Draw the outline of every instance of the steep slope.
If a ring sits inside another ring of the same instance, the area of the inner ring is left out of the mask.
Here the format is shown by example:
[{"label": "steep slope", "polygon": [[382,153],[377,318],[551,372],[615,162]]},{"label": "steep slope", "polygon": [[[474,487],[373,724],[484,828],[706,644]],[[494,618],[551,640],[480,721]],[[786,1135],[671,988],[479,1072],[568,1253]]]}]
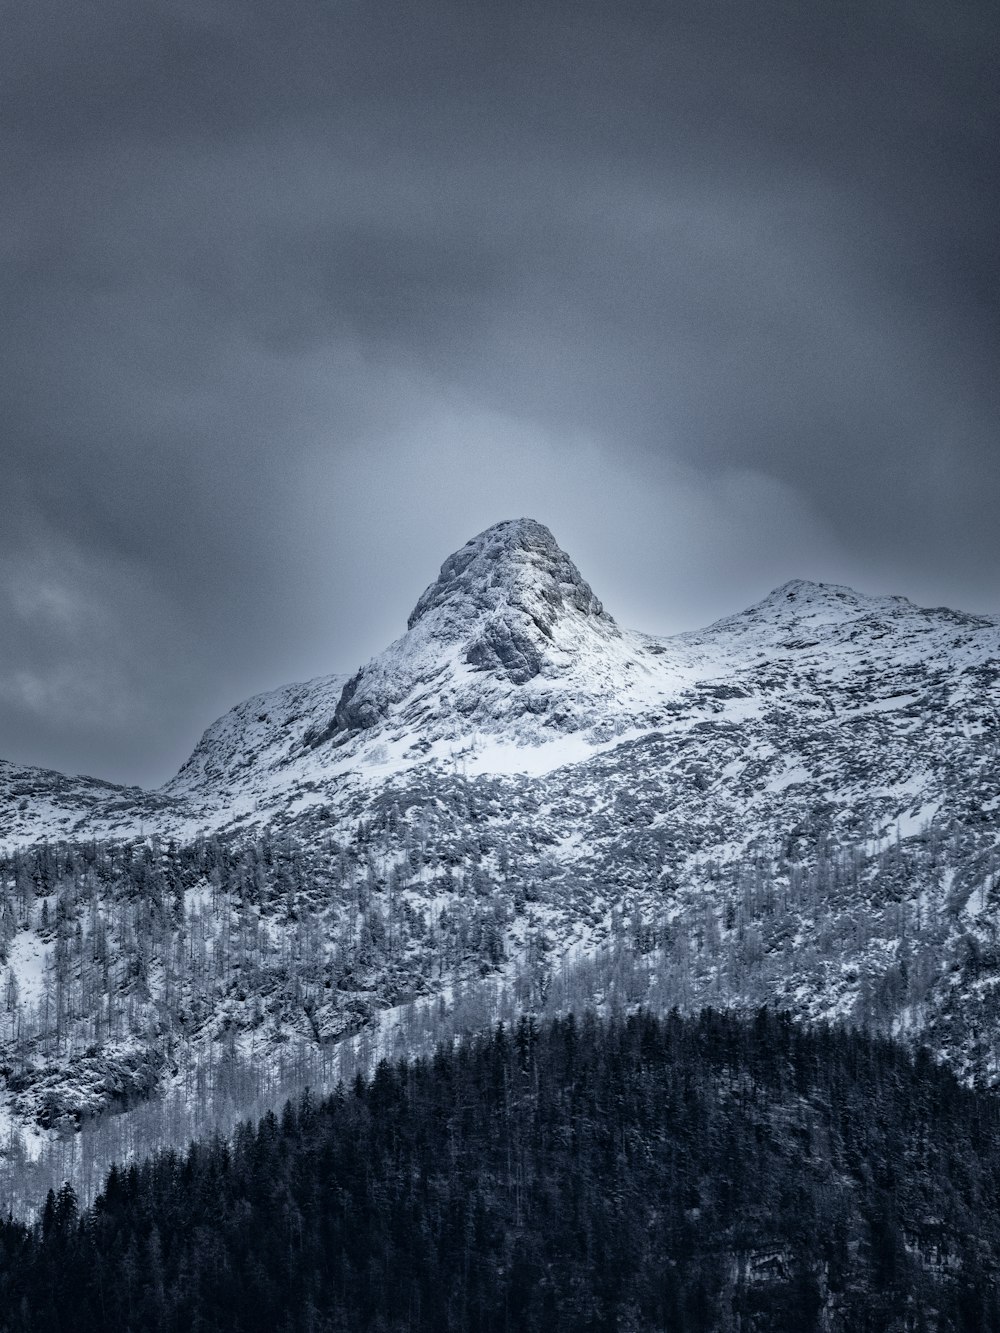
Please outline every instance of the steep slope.
[{"label": "steep slope", "polygon": [[[498,524],[470,541],[443,564],[438,579],[422,594],[409,618],[406,634],[350,677],[333,705],[333,680],[304,687],[295,707],[312,720],[306,727],[268,743],[277,757],[263,762],[281,784],[290,779],[328,781],[363,777],[366,766],[376,766],[380,781],[386,772],[451,758],[462,747],[490,748],[490,757],[481,764],[532,771],[558,764],[566,755],[566,738],[577,738],[576,754],[646,721],[676,682],[665,668],[663,650],[618,627],[546,528],[530,519]],[[177,797],[209,788],[199,777],[225,771],[213,755],[220,737],[239,735],[250,702],[207,733],[194,759],[162,790]],[[681,646],[677,655],[685,663],[692,655]]]},{"label": "steep slope", "polygon": [[634,696],[636,675],[648,675],[637,640],[619,630],[573,564],[543,525],[526,520],[497,525],[474,539],[444,562],[438,580],[423,593],[408,620],[407,634],[351,678],[327,727],[308,739],[312,746],[349,744],[377,731],[392,735],[410,730],[429,743],[476,729],[505,735],[519,743],[538,743],[557,731],[569,732],[597,727]]},{"label": "steep slope", "polygon": [[303,809],[325,792],[332,799],[421,765],[451,766],[459,754],[481,772],[543,772],[655,723],[666,699],[685,680],[694,680],[699,656],[680,642],[671,650],[616,625],[546,527],[527,519],[492,526],[450,557],[414,607],[405,634],[346,681],[333,676],[245,702],[208,730],[191,759],[161,791],[219,825],[255,822],[288,811],[291,798]]},{"label": "steep slope", "polygon": [[342,693],[347,678],[343,675],[333,675],[287,686],[252,697],[226,713],[207,730],[177,775],[161,788],[161,794],[177,803],[200,828],[254,824],[272,817],[278,809],[287,814],[308,807],[315,799],[315,765],[301,761],[309,737],[324,725]]}]

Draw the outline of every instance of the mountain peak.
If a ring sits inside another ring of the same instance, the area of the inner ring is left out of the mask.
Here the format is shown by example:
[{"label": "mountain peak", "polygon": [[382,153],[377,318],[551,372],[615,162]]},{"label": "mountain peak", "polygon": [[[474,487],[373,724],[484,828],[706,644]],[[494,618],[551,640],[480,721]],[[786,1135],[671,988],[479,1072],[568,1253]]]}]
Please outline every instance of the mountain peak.
[{"label": "mountain peak", "polygon": [[855,614],[872,600],[849,586],[795,578],[787,581],[770,592],[755,605],[760,608],[795,617],[815,614],[819,612],[831,612],[837,616]]},{"label": "mountain peak", "polygon": [[445,560],[436,581],[423,592],[407,622],[410,631],[431,612],[446,607],[464,619],[499,611],[506,606],[526,613],[547,638],[560,611],[569,610],[613,624],[570,557],[560,548],[549,528],[529,517],[497,523],[477,535]]},{"label": "mountain peak", "polygon": [[915,609],[906,597],[895,595],[876,595],[864,593],[845,585],[799,579],[792,579],[773,590],[745,614],[762,612],[785,619],[820,618],[825,621],[836,621],[871,615],[894,615]]},{"label": "mountain peak", "polygon": [[621,632],[548,528],[527,517],[490,526],[446,559],[437,578],[420,597],[408,621],[407,633],[348,681],[332,721],[310,743],[367,730],[403,708],[418,711],[426,729],[432,714],[453,723],[456,715],[487,730],[513,714],[547,711],[550,692],[559,682],[573,694],[591,693],[595,669],[613,643],[621,650]]}]

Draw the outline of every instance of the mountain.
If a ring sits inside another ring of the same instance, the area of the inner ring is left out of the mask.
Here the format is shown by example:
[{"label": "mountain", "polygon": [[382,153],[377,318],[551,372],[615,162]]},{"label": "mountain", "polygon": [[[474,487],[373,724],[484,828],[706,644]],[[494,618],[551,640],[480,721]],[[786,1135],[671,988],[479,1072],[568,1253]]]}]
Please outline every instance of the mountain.
[{"label": "mountain", "polygon": [[[542,774],[633,740],[701,732],[706,727],[751,770],[743,783],[731,772],[722,784],[745,798],[806,785],[822,797],[867,801],[884,831],[901,818],[907,826],[949,795],[942,745],[996,736],[1000,624],[993,618],[916,607],[902,597],[868,597],[835,585],[789,582],[749,609],[701,631],[660,639],[619,628],[545,526],[528,519],[494,525],[451,556],[413,609],[405,635],[349,678],[335,675],[261,694],[239,705],[210,727],[181,771],[156,793],[3,764],[0,841],[22,846],[46,837],[120,836],[130,831],[185,838],[211,829],[258,826],[418,768],[446,771],[460,761],[465,774]],[[866,756],[880,780],[876,794],[863,765]]]},{"label": "mountain", "polygon": [[449,1009],[459,1029],[469,1016],[576,1002],[785,1006],[803,1017],[845,1019],[931,1045],[967,1079],[1000,1079],[1000,851],[1000,621],[797,580],[705,630],[659,639],[619,627],[545,526],[527,519],[495,525],[454,553],[418,600],[402,637],[348,678],[334,675],[255,696],[212,724],[181,771],[156,793],[2,765],[0,951],[2,1117],[55,1129],[159,1096],[216,1106],[277,1089],[290,1077],[330,1078],[346,1041],[392,1011],[406,1050]]}]

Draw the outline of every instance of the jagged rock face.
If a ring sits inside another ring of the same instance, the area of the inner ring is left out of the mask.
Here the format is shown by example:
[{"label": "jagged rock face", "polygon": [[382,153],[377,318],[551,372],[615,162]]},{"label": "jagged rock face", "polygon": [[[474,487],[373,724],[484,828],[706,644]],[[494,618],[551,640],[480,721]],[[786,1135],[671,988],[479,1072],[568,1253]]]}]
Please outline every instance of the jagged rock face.
[{"label": "jagged rock face", "polygon": [[562,619],[575,616],[590,618],[611,631],[615,625],[575,566],[545,526],[528,519],[498,524],[471,540],[443,563],[438,579],[423,593],[407,622],[411,632],[424,619],[434,616],[436,637],[467,636],[465,659],[470,665],[504,673],[514,684],[522,684],[544,670],[546,645],[554,642]]},{"label": "jagged rock face", "polygon": [[380,725],[400,705],[419,692],[419,713],[406,709],[406,722],[420,716],[425,728],[433,715],[456,714],[490,729],[503,718],[541,712],[538,694],[500,698],[508,687],[522,687],[535,680],[565,680],[572,691],[571,676],[582,658],[599,654],[622,635],[576,567],[546,527],[528,518],[497,524],[474,538],[444,562],[437,580],[422,594],[409,618],[407,634],[349,680],[330,723],[309,738],[314,746]]}]

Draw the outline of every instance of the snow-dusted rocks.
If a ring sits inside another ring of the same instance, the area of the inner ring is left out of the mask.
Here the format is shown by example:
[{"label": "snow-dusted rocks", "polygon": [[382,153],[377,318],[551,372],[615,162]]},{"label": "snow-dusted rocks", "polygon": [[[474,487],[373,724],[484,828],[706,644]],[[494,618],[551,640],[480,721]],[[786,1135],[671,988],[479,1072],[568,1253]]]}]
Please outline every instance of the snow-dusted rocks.
[{"label": "snow-dusted rocks", "polygon": [[444,562],[439,577],[419,598],[404,635],[350,679],[328,724],[305,739],[312,748],[354,743],[353,754],[377,732],[391,744],[408,735],[422,746],[467,739],[477,731],[505,735],[513,744],[528,745],[550,740],[554,732],[580,731],[607,723],[619,692],[629,693],[633,674],[650,676],[638,640],[621,632],[547,528],[529,519],[497,524],[469,542]]},{"label": "snow-dusted rocks", "polygon": [[[699,631],[660,640],[619,628],[545,526],[525,518],[492,526],[449,557],[417,603],[402,637],[349,678],[333,676],[272,691],[243,702],[211,726],[179,773],[156,793],[0,764],[0,847],[47,839],[156,833],[182,839],[210,829],[251,830],[328,805],[332,819],[416,771],[538,775],[594,760],[613,768],[616,746],[640,743],[665,749],[649,773],[664,812],[682,804],[686,821],[706,820],[705,800],[743,812],[743,847],[792,818],[791,802],[830,805],[832,824],[884,832],[971,799],[992,800],[979,775],[999,729],[1000,622],[944,609],[924,610],[899,597],[871,597],[834,585],[791,581],[746,610]],[[680,752],[703,775],[693,794],[673,776]]]},{"label": "snow-dusted rocks", "polygon": [[[616,633],[613,620],[608,616],[570,558],[563,552],[548,529],[531,519],[498,524],[471,540],[443,563],[438,579],[422,594],[407,623],[410,631],[421,621],[435,616],[436,633],[443,638],[469,638],[468,660],[474,665],[505,670],[515,683],[521,683],[543,669],[545,643],[556,645],[571,621],[605,637]],[[504,648],[511,638],[528,640],[534,660],[527,671],[519,660],[508,662]],[[497,634],[498,625],[507,627]]]},{"label": "snow-dusted rocks", "polygon": [[337,702],[345,683],[344,675],[333,675],[290,685],[249,698],[222,716],[204,734],[190,757],[162,791],[183,799],[207,802],[206,808],[224,816],[227,808],[257,809],[261,801],[267,802],[272,792],[287,792],[296,784],[293,756],[304,748],[305,738],[322,726]]},{"label": "snow-dusted rocks", "polygon": [[131,836],[148,818],[154,826],[171,802],[158,794],[85,776],[67,776],[57,771],[16,764],[0,759],[0,848],[27,845],[46,839],[71,838],[79,836]]}]

